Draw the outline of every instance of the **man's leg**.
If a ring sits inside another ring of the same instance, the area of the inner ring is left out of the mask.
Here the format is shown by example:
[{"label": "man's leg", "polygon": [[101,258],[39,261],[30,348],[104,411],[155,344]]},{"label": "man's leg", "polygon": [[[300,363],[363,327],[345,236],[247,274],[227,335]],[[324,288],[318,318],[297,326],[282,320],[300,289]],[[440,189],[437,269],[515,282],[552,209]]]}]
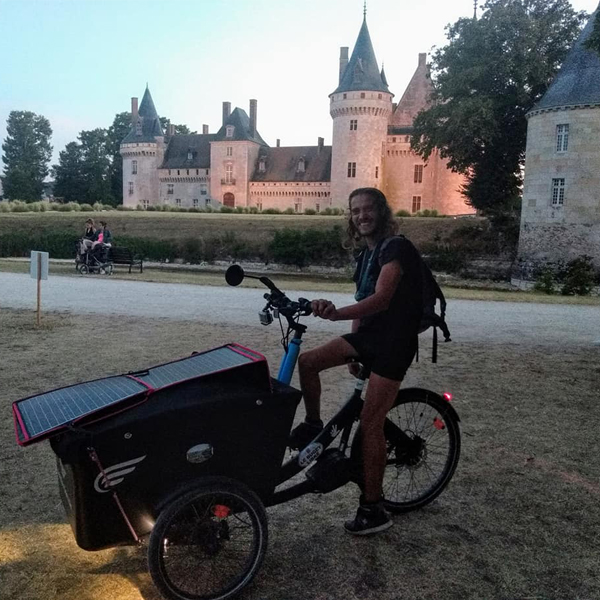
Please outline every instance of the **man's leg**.
[{"label": "man's leg", "polygon": [[320,408],[321,386],[319,373],[327,369],[345,364],[358,358],[358,354],[351,344],[344,339],[339,337],[323,345],[300,354],[298,363],[300,383],[306,409],[307,420],[316,421],[320,419]]},{"label": "man's leg", "polygon": [[371,373],[364,406],[361,415],[362,444],[363,454],[364,488],[364,500],[368,503],[380,501],[382,494],[382,485],[387,457],[386,444],[384,433],[384,424],[386,416],[393,404],[399,390],[400,382]]}]

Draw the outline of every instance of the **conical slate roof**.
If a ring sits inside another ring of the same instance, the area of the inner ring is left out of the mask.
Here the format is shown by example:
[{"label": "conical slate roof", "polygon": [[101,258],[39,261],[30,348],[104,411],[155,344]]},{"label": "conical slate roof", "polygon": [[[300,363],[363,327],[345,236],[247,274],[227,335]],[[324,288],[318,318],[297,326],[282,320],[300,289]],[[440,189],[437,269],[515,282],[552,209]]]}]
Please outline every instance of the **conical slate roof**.
[{"label": "conical slate roof", "polygon": [[591,16],[585,28],[569,53],[556,77],[545,94],[531,112],[569,106],[594,105],[600,105],[600,55],[595,51],[586,49],[584,45],[586,41],[592,34],[596,17],[600,8],[599,6]]},{"label": "conical slate roof", "polygon": [[[256,130],[253,136],[250,131],[250,120],[246,112],[237,106],[231,113],[224,124],[215,135],[214,141],[252,141],[265,146],[267,145],[260,135]],[[226,137],[226,125],[234,125],[234,130],[233,137]]]},{"label": "conical slate roof", "polygon": [[387,84],[383,79],[378,67],[365,17],[350,59],[345,69],[340,83],[338,87],[333,93],[337,93],[360,90],[376,91],[389,93],[389,89]]},{"label": "conical slate roof", "polygon": [[156,141],[155,137],[164,135],[157,112],[155,107],[148,87],[147,86],[138,111],[138,122],[133,124],[129,133],[121,143],[128,143],[151,142]]}]

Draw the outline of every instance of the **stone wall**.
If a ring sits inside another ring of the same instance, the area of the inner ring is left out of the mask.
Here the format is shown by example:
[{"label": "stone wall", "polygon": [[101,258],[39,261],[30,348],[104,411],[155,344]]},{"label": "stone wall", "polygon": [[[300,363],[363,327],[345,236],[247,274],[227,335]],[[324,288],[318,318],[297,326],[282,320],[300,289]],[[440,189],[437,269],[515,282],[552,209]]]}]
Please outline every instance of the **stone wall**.
[{"label": "stone wall", "polygon": [[331,187],[329,182],[249,182],[249,206],[257,206],[260,210],[274,208],[282,211],[291,208],[298,212],[303,212],[308,209],[320,212],[327,208],[332,206],[331,193]]},{"label": "stone wall", "polygon": [[[153,205],[159,204],[159,189],[158,166],[162,163],[164,155],[164,142],[162,137],[157,137],[157,143],[137,143],[123,144],[120,151],[123,158],[123,205],[129,207],[146,204]],[[137,173],[134,173],[133,164],[135,160],[137,164]],[[130,193],[130,183],[131,187],[132,193]]]}]

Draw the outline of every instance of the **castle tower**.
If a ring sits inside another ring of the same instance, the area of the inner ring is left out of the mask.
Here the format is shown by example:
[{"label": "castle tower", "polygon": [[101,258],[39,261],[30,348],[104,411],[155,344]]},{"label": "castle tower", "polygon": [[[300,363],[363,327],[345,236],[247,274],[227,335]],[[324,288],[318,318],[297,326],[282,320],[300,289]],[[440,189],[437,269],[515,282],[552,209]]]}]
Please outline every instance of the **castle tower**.
[{"label": "castle tower", "polygon": [[131,119],[131,130],[121,143],[120,153],[123,158],[123,206],[135,207],[139,204],[145,207],[159,203],[159,181],[158,168],[162,163],[165,149],[164,136],[158,115],[149,90],[147,86],[138,110],[138,98],[132,98]]},{"label": "castle tower", "polygon": [[389,91],[384,72],[379,70],[369,33],[365,17],[349,62],[347,56],[347,48],[341,48],[339,85],[330,96],[330,113],[333,120],[331,181],[331,197],[333,206],[345,208],[351,191],[359,187],[371,187],[382,188],[382,167],[388,123],[392,110],[392,102],[393,94]]},{"label": "castle tower", "polygon": [[592,33],[600,5],[593,14],[550,87],[538,104],[527,114],[528,125],[525,172],[517,269],[514,275],[519,279],[532,279],[539,266],[570,260],[583,255],[591,255],[600,269],[600,131],[600,55],[586,48],[585,43]]}]

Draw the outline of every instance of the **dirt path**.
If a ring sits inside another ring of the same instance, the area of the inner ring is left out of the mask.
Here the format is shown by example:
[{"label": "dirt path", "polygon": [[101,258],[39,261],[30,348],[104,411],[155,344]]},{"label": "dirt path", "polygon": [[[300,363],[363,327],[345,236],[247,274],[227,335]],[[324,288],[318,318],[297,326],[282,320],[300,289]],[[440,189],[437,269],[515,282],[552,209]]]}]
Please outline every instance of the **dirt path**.
[{"label": "dirt path", "polygon": [[[178,320],[199,320],[205,323],[228,325],[255,325],[258,319],[257,313],[262,307],[262,292],[256,289],[133,282],[103,278],[75,278],[53,276],[43,282],[42,293],[43,310],[49,311],[145,317],[160,317]],[[600,343],[600,307],[589,306],[554,305],[454,300],[449,303],[448,320],[455,340],[497,343],[546,343],[558,347],[565,344],[587,344]],[[26,274],[0,273],[0,307],[35,309],[36,283]],[[348,323],[333,323],[308,319],[312,331],[339,333],[347,330]],[[350,294],[320,293],[339,305],[351,304],[354,300]],[[290,297],[315,298],[315,292],[290,292]]]}]

